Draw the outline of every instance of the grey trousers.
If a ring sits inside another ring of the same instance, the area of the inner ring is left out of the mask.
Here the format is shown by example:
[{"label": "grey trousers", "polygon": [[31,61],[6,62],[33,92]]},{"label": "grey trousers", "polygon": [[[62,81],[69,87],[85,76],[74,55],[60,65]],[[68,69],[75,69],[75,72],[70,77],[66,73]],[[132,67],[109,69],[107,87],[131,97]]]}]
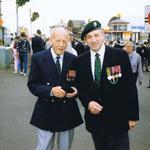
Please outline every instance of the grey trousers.
[{"label": "grey trousers", "polygon": [[56,133],[57,135],[57,150],[71,150],[72,142],[73,141],[74,129],[69,130],[62,132],[52,132],[39,129],[38,130],[38,142],[36,150],[53,150],[54,148],[54,144]]}]

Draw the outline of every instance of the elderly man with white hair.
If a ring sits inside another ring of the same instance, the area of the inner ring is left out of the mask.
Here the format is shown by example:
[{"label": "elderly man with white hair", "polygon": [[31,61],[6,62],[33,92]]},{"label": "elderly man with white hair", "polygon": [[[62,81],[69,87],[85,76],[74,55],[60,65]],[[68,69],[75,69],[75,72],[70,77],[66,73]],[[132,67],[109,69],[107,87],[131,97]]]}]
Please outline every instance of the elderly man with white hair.
[{"label": "elderly man with white hair", "polygon": [[71,147],[73,138],[74,128],[78,126],[83,123],[83,121],[76,101],[77,89],[73,85],[73,80],[76,76],[75,71],[71,67],[72,63],[76,57],[73,54],[66,52],[67,44],[68,46],[69,36],[68,31],[61,27],[54,29],[51,36],[51,43],[52,47],[48,50],[42,51],[33,55],[31,64],[31,68],[28,81],[28,88],[32,94],[38,97],[32,116],[30,123],[38,128],[38,144],[36,150],[53,150],[54,144],[55,134],[58,134],[57,141],[58,147],[57,145],[58,150],[71,150]]}]

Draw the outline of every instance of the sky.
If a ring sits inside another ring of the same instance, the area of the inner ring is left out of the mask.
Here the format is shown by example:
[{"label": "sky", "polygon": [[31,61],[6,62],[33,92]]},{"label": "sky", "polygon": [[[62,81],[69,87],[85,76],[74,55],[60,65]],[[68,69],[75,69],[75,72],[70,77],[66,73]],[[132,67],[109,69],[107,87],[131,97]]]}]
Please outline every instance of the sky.
[{"label": "sky", "polygon": [[[73,0],[30,0],[30,2],[27,2],[23,7],[19,7],[19,26],[23,26],[28,28],[33,33],[35,33],[36,29],[41,29],[41,31],[47,35],[49,34],[49,26],[59,23],[62,18],[64,22],[66,22],[71,19],[72,20],[84,20],[87,22],[89,18],[92,20],[98,19],[101,22],[103,27],[105,27],[111,17],[117,15],[115,14],[121,13],[122,17],[127,17],[125,18],[132,17],[144,17],[145,6],[150,4],[150,0]],[[1,4],[2,18],[4,21],[4,26],[8,27],[13,34],[16,30],[16,10],[15,1],[17,0],[2,0]],[[31,9],[31,13],[36,12],[38,12],[40,16],[37,20],[30,25],[30,11]],[[143,21],[144,23],[144,18]]]}]

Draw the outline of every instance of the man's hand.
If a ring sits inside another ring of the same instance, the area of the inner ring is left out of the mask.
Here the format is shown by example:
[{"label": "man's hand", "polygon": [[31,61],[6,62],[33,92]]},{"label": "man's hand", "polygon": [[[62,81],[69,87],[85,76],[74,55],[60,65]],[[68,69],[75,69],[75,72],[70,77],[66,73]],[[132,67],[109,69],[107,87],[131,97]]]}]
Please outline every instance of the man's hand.
[{"label": "man's hand", "polygon": [[57,87],[53,87],[51,91],[53,96],[60,98],[61,98],[65,97],[66,93],[62,88],[61,86],[55,86]]},{"label": "man's hand", "polygon": [[130,130],[134,128],[136,126],[137,122],[138,121],[135,121],[129,120],[129,128]]},{"label": "man's hand", "polygon": [[70,87],[75,91],[71,93],[67,93],[66,96],[67,98],[71,98],[76,96],[78,93],[77,89],[74,87]]},{"label": "man's hand", "polygon": [[91,101],[88,106],[88,110],[93,114],[98,114],[102,111],[103,107],[101,105],[94,101]]}]

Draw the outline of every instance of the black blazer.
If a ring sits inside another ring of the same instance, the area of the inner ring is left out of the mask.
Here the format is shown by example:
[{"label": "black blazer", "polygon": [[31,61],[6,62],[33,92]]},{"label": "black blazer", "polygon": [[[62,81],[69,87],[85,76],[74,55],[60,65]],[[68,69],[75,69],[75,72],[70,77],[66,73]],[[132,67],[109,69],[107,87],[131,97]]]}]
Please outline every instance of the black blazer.
[{"label": "black blazer", "polygon": [[35,53],[41,51],[45,49],[45,44],[43,39],[39,36],[36,36],[32,38],[31,43],[32,49],[34,54]]},{"label": "black blazer", "polygon": [[[139,111],[137,91],[136,87],[133,81],[132,71],[130,63],[129,58],[126,52],[122,50],[114,48],[106,47],[100,82],[100,88],[94,82],[91,69],[91,61],[90,50],[77,58],[75,62],[75,66],[77,73],[77,81],[79,93],[79,97],[81,101],[85,108],[85,118],[87,130],[91,132],[103,131],[110,132],[120,132],[129,130],[128,121],[131,120],[139,120]],[[121,71],[121,77],[115,78],[119,81],[113,84],[108,79],[107,70],[112,67],[120,65]],[[103,106],[103,110],[100,114],[96,115],[91,114],[88,110],[88,103],[93,100],[96,101]]]},{"label": "black blazer", "polygon": [[70,68],[72,62],[75,58],[75,56],[67,52],[65,52],[63,62],[63,66],[62,71],[60,76],[59,76],[53,59],[50,50],[46,50],[41,52],[34,54],[32,58],[31,67],[27,84],[29,89],[32,94],[38,97],[38,99],[35,105],[35,106],[31,120],[31,124],[41,129],[52,131],[63,131],[68,130],[77,126],[81,124],[83,121],[80,114],[79,109],[77,105],[76,99],[74,98],[69,99],[65,97],[60,99],[55,97],[50,96],[50,92],[52,88],[53,87],[59,85],[63,87],[66,82],[66,75],[68,71]]}]

